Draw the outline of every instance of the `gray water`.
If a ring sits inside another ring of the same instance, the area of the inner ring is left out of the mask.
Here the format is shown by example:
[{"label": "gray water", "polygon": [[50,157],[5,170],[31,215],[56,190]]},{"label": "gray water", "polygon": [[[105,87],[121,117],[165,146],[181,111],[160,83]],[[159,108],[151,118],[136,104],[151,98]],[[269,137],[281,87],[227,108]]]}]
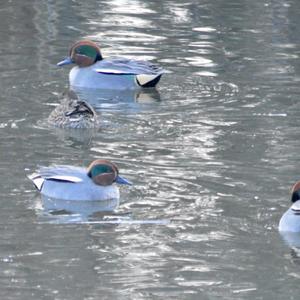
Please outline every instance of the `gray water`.
[{"label": "gray water", "polygon": [[[300,47],[300,2],[296,0],[237,0],[145,1],[135,0],[77,1],[31,0],[25,1],[9,0],[0,3],[1,99],[0,122],[1,145],[0,276],[0,299],[299,299],[299,251],[295,245],[286,243],[279,234],[277,228],[280,217],[289,205],[289,189],[299,177]],[[68,68],[57,68],[56,63],[66,56],[72,42],[89,37],[100,44],[104,56],[124,56],[150,60],[161,65],[169,71],[162,79],[156,91],[119,95],[85,94],[97,109],[102,125],[100,131],[84,134],[55,130],[45,125],[45,120],[68,86]],[[51,212],[44,209],[39,196],[26,176],[40,165],[58,164],[87,165],[95,158],[107,158],[117,163],[122,174],[135,184],[131,187],[122,188],[119,208],[114,213],[98,213],[86,221],[66,212]]]}]

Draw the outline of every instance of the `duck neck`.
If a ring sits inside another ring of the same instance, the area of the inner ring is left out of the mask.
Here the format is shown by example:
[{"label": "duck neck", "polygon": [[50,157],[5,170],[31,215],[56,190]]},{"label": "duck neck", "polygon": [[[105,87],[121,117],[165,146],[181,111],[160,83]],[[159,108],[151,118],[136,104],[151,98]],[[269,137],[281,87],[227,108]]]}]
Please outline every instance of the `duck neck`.
[{"label": "duck neck", "polygon": [[291,200],[293,204],[294,203],[299,200],[300,200],[300,198],[299,191],[294,191],[292,194]]},{"label": "duck neck", "polygon": [[95,62],[103,60],[103,58],[101,54],[102,53],[97,53],[96,59]]}]

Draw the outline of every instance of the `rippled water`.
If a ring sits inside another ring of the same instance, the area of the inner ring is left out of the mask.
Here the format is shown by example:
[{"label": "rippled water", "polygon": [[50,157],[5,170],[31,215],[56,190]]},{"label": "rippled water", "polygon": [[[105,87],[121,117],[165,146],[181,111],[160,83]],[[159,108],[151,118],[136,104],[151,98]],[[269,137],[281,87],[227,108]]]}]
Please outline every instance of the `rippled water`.
[{"label": "rippled water", "polygon": [[[237,0],[219,1],[141,1],[137,0],[91,1],[11,1],[0,3],[1,45],[1,90],[0,131],[1,135],[0,288],[0,299],[298,299],[299,263],[299,248],[283,241],[277,230],[278,220],[289,205],[289,188],[299,177],[298,155],[300,75],[299,48],[300,4],[295,0],[241,1]],[[151,60],[169,71],[162,79],[157,90],[113,95],[89,91],[80,93],[96,107],[102,126],[98,132],[81,134],[48,128],[45,124],[46,119],[68,85],[68,68],[57,68],[55,64],[67,54],[68,48],[75,40],[90,38],[100,43],[104,56],[116,55]],[[26,176],[39,165],[62,164],[86,165],[99,156],[118,163],[121,173],[130,179],[135,185],[121,189],[121,204],[115,213],[98,213],[88,220],[62,212],[52,213],[43,209],[40,198]]]}]

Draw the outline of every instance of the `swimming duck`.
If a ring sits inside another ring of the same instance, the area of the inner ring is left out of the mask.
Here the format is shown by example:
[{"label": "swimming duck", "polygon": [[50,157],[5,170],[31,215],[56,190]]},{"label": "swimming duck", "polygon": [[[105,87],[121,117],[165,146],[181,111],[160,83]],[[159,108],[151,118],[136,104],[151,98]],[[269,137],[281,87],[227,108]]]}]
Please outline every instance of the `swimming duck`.
[{"label": "swimming duck", "polygon": [[68,57],[56,65],[61,66],[73,63],[77,65],[71,69],[69,76],[70,85],[74,87],[109,89],[121,89],[119,90],[153,87],[158,83],[164,71],[162,68],[146,61],[123,58],[109,58],[103,59],[100,49],[96,43],[88,40],[83,40],[74,44],[69,51],[69,57]]},{"label": "swimming duck", "polygon": [[107,160],[101,159],[97,159],[90,164],[88,168],[78,167],[63,165],[58,165],[46,167],[42,167],[28,177],[42,195],[54,199],[80,201],[105,201],[119,198],[119,190],[114,183],[132,185],[129,181],[119,175],[118,167],[113,163]]},{"label": "swimming duck", "polygon": [[292,188],[292,193],[291,200],[292,204],[290,208],[284,213],[280,220],[279,225],[279,231],[286,232],[300,232],[300,201],[297,200],[300,200],[300,181],[298,181]]},{"label": "swimming duck", "polygon": [[48,118],[48,122],[53,126],[63,128],[95,128],[99,126],[99,122],[95,111],[91,105],[84,101],[79,99],[75,92],[71,90],[64,94],[64,98],[61,103],[51,113]]}]

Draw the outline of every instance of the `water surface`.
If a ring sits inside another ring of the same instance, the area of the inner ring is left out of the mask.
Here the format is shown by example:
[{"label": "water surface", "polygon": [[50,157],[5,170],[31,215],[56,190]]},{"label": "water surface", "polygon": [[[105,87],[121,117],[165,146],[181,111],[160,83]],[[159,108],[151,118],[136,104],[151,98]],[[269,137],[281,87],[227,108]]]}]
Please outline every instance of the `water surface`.
[{"label": "water surface", "polygon": [[[2,299],[283,299],[298,299],[299,263],[297,245],[287,245],[277,232],[277,223],[289,204],[289,189],[299,177],[298,136],[300,103],[299,22],[300,5],[296,0],[232,1],[138,1],[28,1],[24,2],[13,0],[0,3],[1,98],[0,123],[1,145],[0,278],[0,294]],[[104,56],[120,55],[150,60],[161,65],[170,72],[161,79],[158,90],[112,96],[98,93],[82,93],[96,107],[103,127],[93,135],[82,135],[53,129],[43,125],[46,119],[68,85],[68,68],[57,68],[55,64],[67,55],[68,48],[75,40],[91,38],[100,44]],[[65,212],[53,214],[43,209],[40,198],[26,176],[39,165],[62,164],[86,165],[94,159],[104,157],[117,163],[122,174],[133,182],[134,186],[121,188],[121,204],[116,212],[96,214],[89,223]]]}]

